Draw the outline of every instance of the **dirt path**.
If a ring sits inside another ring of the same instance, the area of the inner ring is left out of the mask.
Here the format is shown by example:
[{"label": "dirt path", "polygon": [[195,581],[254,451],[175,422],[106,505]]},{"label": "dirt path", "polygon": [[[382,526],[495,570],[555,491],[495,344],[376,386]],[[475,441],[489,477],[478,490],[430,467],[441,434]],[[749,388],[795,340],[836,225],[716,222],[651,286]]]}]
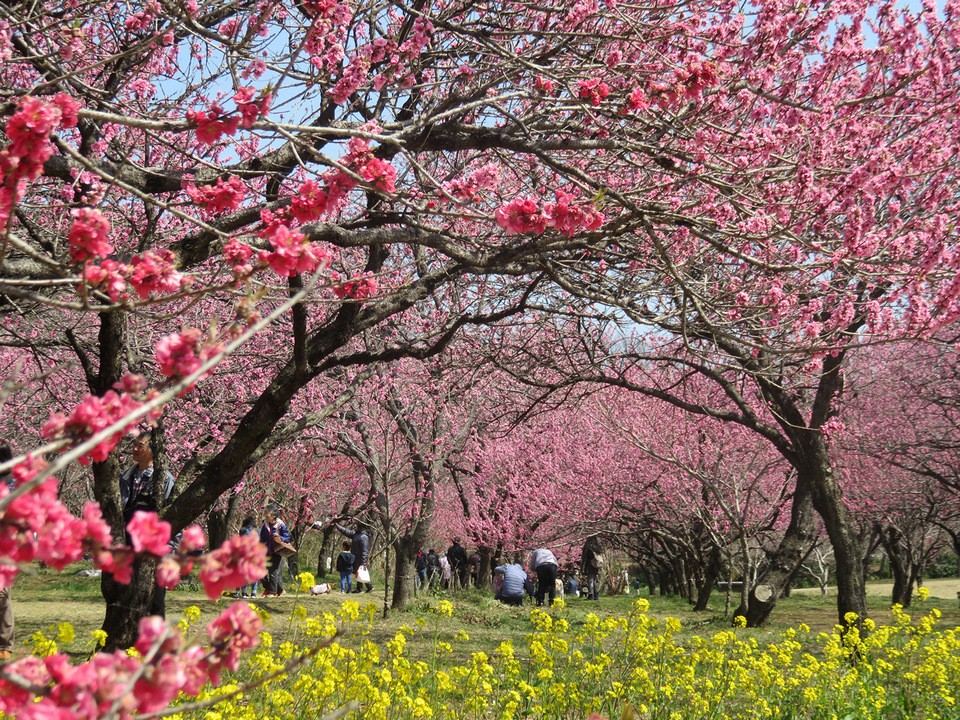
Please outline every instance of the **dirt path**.
[{"label": "dirt path", "polygon": [[[924,581],[923,585],[929,589],[931,597],[946,599],[956,599],[960,588],[960,578],[949,578],[945,579],[932,579]],[[871,582],[867,584],[867,594],[873,596],[892,596],[893,582]],[[806,595],[818,595],[820,591],[816,588],[793,589],[794,593]],[[835,586],[829,586],[827,595],[835,595],[836,590]]]}]

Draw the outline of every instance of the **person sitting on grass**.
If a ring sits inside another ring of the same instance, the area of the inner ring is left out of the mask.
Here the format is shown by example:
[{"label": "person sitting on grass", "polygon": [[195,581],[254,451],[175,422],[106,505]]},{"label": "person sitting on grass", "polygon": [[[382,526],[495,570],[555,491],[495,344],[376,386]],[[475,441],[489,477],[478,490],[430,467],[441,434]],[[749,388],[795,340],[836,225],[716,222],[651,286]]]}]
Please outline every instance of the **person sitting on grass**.
[{"label": "person sitting on grass", "polygon": [[506,605],[515,606],[521,606],[527,594],[527,573],[518,562],[497,566],[494,570],[494,578],[502,577],[495,599]]}]

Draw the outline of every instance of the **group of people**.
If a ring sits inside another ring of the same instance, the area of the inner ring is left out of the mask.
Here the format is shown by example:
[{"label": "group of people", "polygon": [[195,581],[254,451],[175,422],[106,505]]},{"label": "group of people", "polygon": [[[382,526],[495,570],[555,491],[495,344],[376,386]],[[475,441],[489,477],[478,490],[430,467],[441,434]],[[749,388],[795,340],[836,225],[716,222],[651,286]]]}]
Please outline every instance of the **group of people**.
[{"label": "group of people", "polygon": [[416,588],[421,589],[447,589],[479,587],[479,569],[481,562],[479,551],[468,554],[459,537],[454,537],[451,546],[444,552],[439,554],[433,547],[425,553],[420,549],[415,560],[416,578]]},{"label": "group of people", "polygon": [[[526,569],[521,563],[521,557],[518,552],[511,563],[501,565],[494,568],[494,586],[496,600],[508,605],[520,606],[528,596],[533,598],[538,606],[543,606],[547,598],[551,606],[557,595],[564,591],[575,596],[581,593],[575,573],[568,573],[565,584],[558,579],[559,564],[553,552],[546,548],[537,548],[530,554]],[[605,564],[605,559],[602,546],[596,536],[592,536],[586,541],[581,554],[580,570],[584,577],[584,586],[586,597],[591,600],[599,600],[600,580]]]}]

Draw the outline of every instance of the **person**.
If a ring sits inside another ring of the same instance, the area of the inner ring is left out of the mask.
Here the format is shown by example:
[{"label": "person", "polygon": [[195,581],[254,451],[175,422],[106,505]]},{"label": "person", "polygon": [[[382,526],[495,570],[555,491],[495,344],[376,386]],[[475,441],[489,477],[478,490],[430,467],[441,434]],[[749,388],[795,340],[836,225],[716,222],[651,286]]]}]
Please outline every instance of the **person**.
[{"label": "person", "polygon": [[539,548],[530,553],[529,566],[536,574],[537,578],[536,601],[538,606],[543,606],[545,593],[549,595],[550,606],[556,598],[556,585],[558,565],[557,558],[549,549]]},{"label": "person", "polygon": [[479,572],[481,561],[481,556],[478,550],[476,551],[468,557],[468,566],[469,582],[476,588],[480,588]]},{"label": "person", "polygon": [[494,598],[504,604],[514,606],[521,606],[527,594],[527,573],[519,563],[511,563],[499,566],[494,569],[495,583],[499,580],[499,587]]},{"label": "person", "polygon": [[565,595],[572,597],[579,597],[579,585],[576,577],[573,573],[569,573],[566,578],[565,591]]},{"label": "person", "polygon": [[355,558],[354,554],[350,552],[351,544],[350,540],[345,540],[342,544],[342,550],[338,556],[336,562],[336,568],[339,574],[341,593],[352,593],[352,573],[354,572]]},{"label": "person", "polygon": [[281,567],[282,556],[277,552],[280,541],[287,543],[291,542],[291,536],[286,526],[280,518],[278,506],[274,503],[269,503],[265,510],[265,520],[260,532],[260,540],[267,548],[267,575],[265,579],[265,590],[262,597],[278,597],[283,594]]},{"label": "person", "polygon": [[[343,535],[351,539],[350,551],[354,556],[354,574],[359,573],[361,566],[369,572],[368,566],[370,549],[370,538],[362,524],[357,522],[353,531],[339,524],[335,524],[336,529]],[[367,593],[373,591],[372,577],[370,582],[364,583],[358,580],[352,592],[360,594],[365,584]]]},{"label": "person", "polygon": [[[11,659],[15,637],[14,619],[12,601],[10,595],[10,588],[3,588],[0,592],[0,663],[5,663]],[[0,465],[13,460],[12,448],[6,440],[1,440],[0,445]],[[11,470],[0,472],[0,483],[5,483],[12,492],[14,488],[14,481]]]},{"label": "person", "polygon": [[[240,536],[250,535],[257,532],[257,520],[252,514],[245,517],[239,531]],[[256,589],[258,584],[255,582],[243,586],[241,590],[237,591],[236,595],[239,599],[248,597],[253,598],[257,597]]]},{"label": "person", "polygon": [[440,559],[434,548],[430,548],[427,554],[427,567],[428,587],[433,588],[437,586],[440,582],[441,572]]},{"label": "person", "polygon": [[416,589],[422,589],[426,587],[427,579],[427,557],[421,548],[418,552],[415,560],[416,580]]},{"label": "person", "polygon": [[454,537],[451,546],[447,551],[446,556],[451,568],[453,575],[459,582],[461,588],[466,588],[468,583],[468,575],[469,571],[468,562],[468,557],[465,548],[461,545],[459,537]]},{"label": "person", "polygon": [[453,575],[452,568],[448,558],[445,553],[439,556],[439,560],[441,576],[441,587],[444,589],[449,589]]},{"label": "person", "polygon": [[[150,432],[145,432],[135,438],[131,447],[131,458],[135,462],[120,475],[119,482],[121,505],[125,527],[137,511],[158,512],[155,494],[154,471],[154,458]],[[165,605],[166,589],[156,584],[148,614],[165,617]],[[175,483],[172,473],[165,471],[164,499],[169,499]],[[178,547],[182,533],[179,533],[169,541],[169,550],[174,550]]]},{"label": "person", "polygon": [[581,553],[581,569],[586,579],[586,585],[587,600],[599,600],[599,579],[605,563],[603,548],[597,536],[593,535],[587,538]]}]

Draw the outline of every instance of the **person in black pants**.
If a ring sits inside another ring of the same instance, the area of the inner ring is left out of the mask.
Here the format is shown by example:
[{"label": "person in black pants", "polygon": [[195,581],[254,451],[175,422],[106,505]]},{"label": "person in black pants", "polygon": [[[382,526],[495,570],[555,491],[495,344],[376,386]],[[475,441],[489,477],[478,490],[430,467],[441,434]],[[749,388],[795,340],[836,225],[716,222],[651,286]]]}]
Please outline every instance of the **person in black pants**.
[{"label": "person in black pants", "polygon": [[446,555],[451,567],[453,576],[457,578],[461,588],[467,588],[469,579],[469,566],[468,557],[465,549],[460,543],[460,537],[454,537],[451,546],[447,551]]},{"label": "person in black pants", "polygon": [[538,548],[531,553],[529,567],[535,571],[537,576],[537,583],[536,598],[537,606],[544,606],[544,594],[549,594],[550,606],[554,602],[556,595],[556,584],[558,568],[557,558],[551,551],[545,548]]}]

